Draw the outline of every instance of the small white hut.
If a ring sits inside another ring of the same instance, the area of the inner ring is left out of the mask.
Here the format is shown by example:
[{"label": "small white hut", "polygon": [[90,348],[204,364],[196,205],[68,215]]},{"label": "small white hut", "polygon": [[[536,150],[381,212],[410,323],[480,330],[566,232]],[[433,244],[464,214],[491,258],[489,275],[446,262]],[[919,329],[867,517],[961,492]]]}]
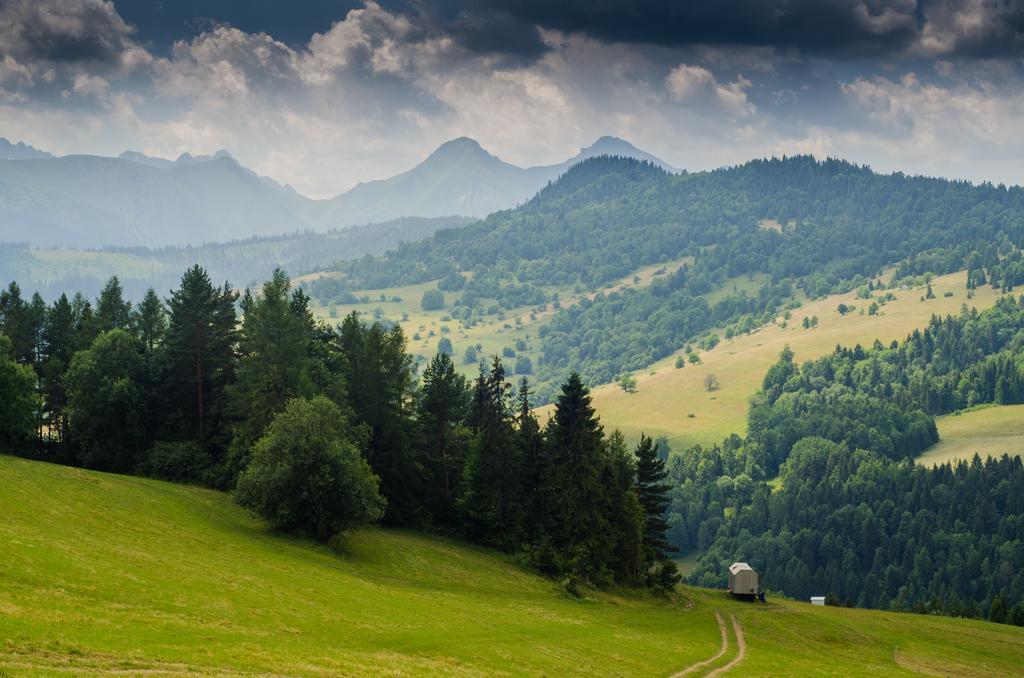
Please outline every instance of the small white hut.
[{"label": "small white hut", "polygon": [[735,562],[729,568],[729,581],[728,588],[729,592],[735,596],[757,596],[760,591],[760,575],[746,563],[740,562]]},{"label": "small white hut", "polygon": [[812,605],[821,606],[825,606],[825,596],[813,596],[809,598]]}]

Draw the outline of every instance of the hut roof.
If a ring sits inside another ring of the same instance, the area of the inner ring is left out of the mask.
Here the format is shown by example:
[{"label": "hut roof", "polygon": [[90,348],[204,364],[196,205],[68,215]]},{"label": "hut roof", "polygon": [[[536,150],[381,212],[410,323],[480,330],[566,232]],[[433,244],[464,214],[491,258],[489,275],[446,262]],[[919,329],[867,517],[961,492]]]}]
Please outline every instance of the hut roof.
[{"label": "hut roof", "polygon": [[729,568],[730,573],[735,574],[741,571],[755,571],[747,563],[741,562],[734,562]]}]

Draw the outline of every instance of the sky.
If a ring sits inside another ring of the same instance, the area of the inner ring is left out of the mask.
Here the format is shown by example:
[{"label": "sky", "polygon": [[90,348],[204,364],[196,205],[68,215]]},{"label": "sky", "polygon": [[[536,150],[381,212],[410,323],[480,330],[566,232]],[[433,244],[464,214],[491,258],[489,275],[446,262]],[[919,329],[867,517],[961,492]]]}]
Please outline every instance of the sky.
[{"label": "sky", "polygon": [[83,153],[114,155],[129,149],[163,157],[227,150],[245,165],[313,197],[329,197],[358,183],[408,170],[446,140],[467,135],[504,160],[523,166],[563,161],[604,134],[619,136],[681,168],[698,171],[767,156],[807,153],[844,158],[876,169],[1024,185],[1024,0],[720,0],[716,2],[595,0],[420,0],[364,2],[345,0],[0,0],[0,135],[58,154]]}]

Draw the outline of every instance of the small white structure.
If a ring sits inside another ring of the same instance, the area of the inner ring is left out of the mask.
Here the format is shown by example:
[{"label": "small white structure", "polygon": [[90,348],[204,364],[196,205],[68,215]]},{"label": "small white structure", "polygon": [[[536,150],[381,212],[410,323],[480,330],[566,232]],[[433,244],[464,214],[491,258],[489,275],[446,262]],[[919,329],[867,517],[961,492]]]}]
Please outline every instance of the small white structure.
[{"label": "small white structure", "polygon": [[812,605],[821,606],[825,605],[825,596],[813,596],[809,599]]},{"label": "small white structure", "polygon": [[735,596],[757,596],[760,591],[760,575],[755,571],[746,563],[740,562],[735,562],[729,568],[729,586],[727,590]]}]

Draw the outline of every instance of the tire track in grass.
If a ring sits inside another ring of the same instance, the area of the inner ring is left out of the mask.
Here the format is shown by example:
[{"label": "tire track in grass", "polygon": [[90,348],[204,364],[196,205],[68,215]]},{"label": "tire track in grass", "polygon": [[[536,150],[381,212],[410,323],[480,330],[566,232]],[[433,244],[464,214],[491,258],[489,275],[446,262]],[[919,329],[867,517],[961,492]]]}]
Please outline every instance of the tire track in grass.
[{"label": "tire track in grass", "polygon": [[722,617],[717,610],[715,613],[721,637],[721,646],[717,653],[709,659],[698,662],[691,665],[677,673],[673,674],[672,678],[676,678],[688,675],[707,667],[715,662],[723,656],[728,650],[729,643],[726,625]]},{"label": "tire track in grass", "polygon": [[746,650],[746,644],[742,628],[734,614],[730,615],[737,644],[738,651],[735,657],[725,665],[712,671],[707,674],[706,678],[710,678],[714,676],[719,676],[737,666],[744,659]]}]

